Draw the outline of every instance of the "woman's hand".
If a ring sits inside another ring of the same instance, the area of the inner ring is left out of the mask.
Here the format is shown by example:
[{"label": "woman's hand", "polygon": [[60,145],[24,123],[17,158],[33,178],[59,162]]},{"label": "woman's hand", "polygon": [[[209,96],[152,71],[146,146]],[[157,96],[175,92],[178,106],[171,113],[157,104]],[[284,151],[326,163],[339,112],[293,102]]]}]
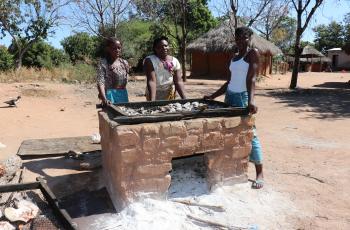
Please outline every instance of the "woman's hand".
[{"label": "woman's hand", "polygon": [[203,99],[208,100],[212,100],[215,98],[211,95],[205,95],[203,98]]},{"label": "woman's hand", "polygon": [[111,104],[111,100],[110,102],[109,100],[105,98],[103,99],[102,100],[102,104],[101,102],[102,106],[106,106]]},{"label": "woman's hand", "polygon": [[253,103],[249,103],[248,105],[248,109],[250,114],[254,114],[257,113],[258,109],[258,107]]}]

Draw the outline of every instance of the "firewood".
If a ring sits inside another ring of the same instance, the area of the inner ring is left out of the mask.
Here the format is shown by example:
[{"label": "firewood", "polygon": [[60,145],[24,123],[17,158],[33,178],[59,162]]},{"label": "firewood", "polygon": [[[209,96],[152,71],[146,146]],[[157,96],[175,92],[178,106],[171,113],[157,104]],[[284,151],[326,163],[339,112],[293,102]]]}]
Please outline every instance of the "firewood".
[{"label": "firewood", "polygon": [[190,220],[195,220],[195,221],[207,224],[210,226],[216,227],[221,229],[234,230],[244,230],[249,228],[244,228],[240,227],[232,226],[225,225],[220,223],[208,220],[202,219],[198,217],[197,217],[187,214],[187,218],[192,219]]},{"label": "firewood", "polygon": [[210,209],[212,209],[219,212],[223,212],[226,210],[223,207],[223,206],[212,205],[199,203],[196,203],[189,200],[181,200],[173,199],[175,200],[171,200],[171,201],[187,205],[193,206],[197,206],[204,207]]}]

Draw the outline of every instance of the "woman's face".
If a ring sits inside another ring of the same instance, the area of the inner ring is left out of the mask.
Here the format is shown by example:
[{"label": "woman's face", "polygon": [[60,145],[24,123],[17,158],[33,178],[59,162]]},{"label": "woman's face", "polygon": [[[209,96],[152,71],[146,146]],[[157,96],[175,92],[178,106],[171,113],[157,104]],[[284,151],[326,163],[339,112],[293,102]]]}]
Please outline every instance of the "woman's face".
[{"label": "woman's face", "polygon": [[168,55],[169,51],[169,45],[167,41],[165,40],[161,40],[155,47],[156,54],[161,57],[166,57]]},{"label": "woman's face", "polygon": [[112,43],[107,47],[107,54],[108,54],[110,58],[115,59],[120,57],[122,52],[122,46],[120,42],[121,41],[117,41]]},{"label": "woman's face", "polygon": [[249,36],[245,34],[237,34],[235,37],[235,41],[238,48],[244,48],[248,46],[250,41],[250,36]]}]

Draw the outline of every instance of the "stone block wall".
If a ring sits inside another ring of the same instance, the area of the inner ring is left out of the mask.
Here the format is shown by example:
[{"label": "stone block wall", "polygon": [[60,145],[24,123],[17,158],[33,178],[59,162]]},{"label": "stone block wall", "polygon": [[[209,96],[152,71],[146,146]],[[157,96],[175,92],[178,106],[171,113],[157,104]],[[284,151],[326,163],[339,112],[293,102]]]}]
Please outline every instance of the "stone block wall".
[{"label": "stone block wall", "polygon": [[99,112],[99,120],[103,158],[103,168],[105,175],[106,185],[116,209],[120,209],[130,202],[145,194],[161,197],[165,196],[172,180],[169,172],[172,168],[171,160],[176,157],[189,156],[195,153],[204,153],[205,160],[207,167],[207,180],[210,187],[237,183],[247,181],[247,172],[248,158],[251,148],[251,141],[253,136],[252,127],[254,122],[252,117],[232,117],[202,118],[179,121],[137,124],[133,125],[121,125],[111,120],[105,112]]}]

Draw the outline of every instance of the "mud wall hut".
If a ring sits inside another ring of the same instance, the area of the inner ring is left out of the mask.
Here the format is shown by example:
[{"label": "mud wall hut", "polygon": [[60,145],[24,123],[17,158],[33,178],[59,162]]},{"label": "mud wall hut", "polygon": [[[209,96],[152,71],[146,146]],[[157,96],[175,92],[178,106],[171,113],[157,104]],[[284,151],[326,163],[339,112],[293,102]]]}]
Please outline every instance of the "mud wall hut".
[{"label": "mud wall hut", "polygon": [[[228,64],[231,59],[236,48],[234,38],[234,28],[229,21],[225,21],[219,26],[209,31],[189,44],[186,48],[190,54],[191,66],[191,76],[204,76],[217,79],[225,79],[229,74]],[[254,33],[252,37],[252,47],[257,48],[260,54],[260,75],[268,75],[272,73],[272,57],[283,52],[280,49],[272,43]]]}]

